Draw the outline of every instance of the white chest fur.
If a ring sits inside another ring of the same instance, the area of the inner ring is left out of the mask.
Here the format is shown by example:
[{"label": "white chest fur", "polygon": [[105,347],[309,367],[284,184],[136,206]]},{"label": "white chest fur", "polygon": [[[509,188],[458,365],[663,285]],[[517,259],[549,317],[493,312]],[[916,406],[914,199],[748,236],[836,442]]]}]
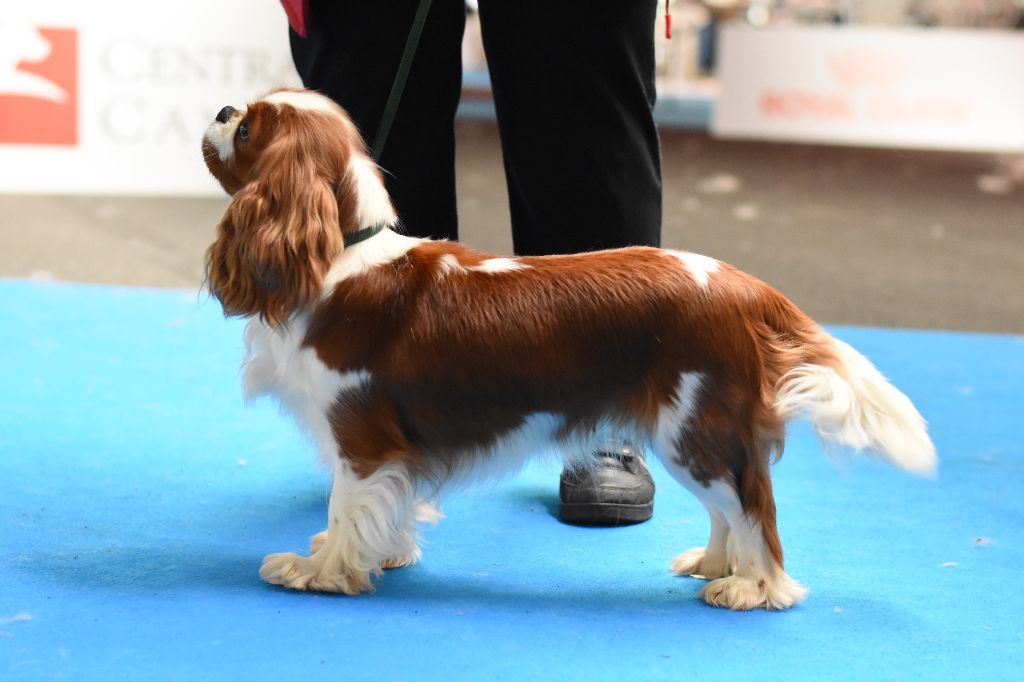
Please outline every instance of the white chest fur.
[{"label": "white chest fur", "polygon": [[275,398],[281,406],[316,443],[320,457],[328,465],[338,456],[336,441],[331,430],[328,414],[339,393],[368,379],[368,375],[362,372],[340,373],[325,366],[312,348],[302,347],[306,329],[305,320],[298,319],[284,329],[274,329],[257,320],[251,321],[246,327],[244,336],[247,350],[244,365],[243,391],[247,402],[266,395]]}]

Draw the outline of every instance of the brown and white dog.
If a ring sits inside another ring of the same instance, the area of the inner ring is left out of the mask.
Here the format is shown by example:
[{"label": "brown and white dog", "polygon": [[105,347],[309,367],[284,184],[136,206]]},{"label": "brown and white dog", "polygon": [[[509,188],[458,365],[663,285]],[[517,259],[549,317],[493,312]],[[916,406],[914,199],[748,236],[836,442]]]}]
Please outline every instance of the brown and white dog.
[{"label": "brown and white dog", "polygon": [[373,590],[371,576],[388,567],[412,563],[418,556],[416,520],[438,516],[431,505],[445,489],[515,471],[532,455],[556,449],[568,462],[585,467],[595,440],[614,433],[652,453],[708,510],[711,527],[709,543],[676,556],[672,571],[710,580],[700,594],[708,604],[738,609],[791,607],[807,592],[785,573],[768,465],[781,454],[786,420],[806,414],[824,440],[878,454],[900,468],[927,475],[936,469],[936,454],[919,413],[862,355],[828,334],[769,285],[712,258],[675,250],[636,247],[577,255],[513,258],[488,256],[456,243],[416,239],[391,230],[397,218],[378,171],[348,115],[328,99],[312,92],[281,89],[237,111],[226,106],[204,135],[203,150],[210,171],[233,198],[207,254],[207,283],[229,316],[247,317],[246,396],[273,395],[309,431],[334,474],[326,531],[314,537],[310,555],[276,554],[265,557],[260,574],[266,581],[295,589],[353,594]]}]

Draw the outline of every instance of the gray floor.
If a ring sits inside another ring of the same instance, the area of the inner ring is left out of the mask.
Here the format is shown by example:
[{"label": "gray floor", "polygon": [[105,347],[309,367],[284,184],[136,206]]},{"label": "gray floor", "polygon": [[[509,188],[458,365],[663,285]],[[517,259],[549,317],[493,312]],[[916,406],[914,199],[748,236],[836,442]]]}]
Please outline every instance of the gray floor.
[{"label": "gray floor", "polygon": [[[1024,181],[1000,193],[980,191],[979,177],[992,173],[998,163],[988,156],[714,141],[703,135],[673,132],[662,135],[665,194],[664,245],[704,253],[733,263],[774,284],[819,321],[832,323],[1024,333]],[[0,195],[0,276],[197,289],[201,282],[203,254],[227,199],[24,196]],[[458,126],[461,239],[474,247],[501,253],[511,252],[504,181],[496,132],[490,123],[463,122]]]}]

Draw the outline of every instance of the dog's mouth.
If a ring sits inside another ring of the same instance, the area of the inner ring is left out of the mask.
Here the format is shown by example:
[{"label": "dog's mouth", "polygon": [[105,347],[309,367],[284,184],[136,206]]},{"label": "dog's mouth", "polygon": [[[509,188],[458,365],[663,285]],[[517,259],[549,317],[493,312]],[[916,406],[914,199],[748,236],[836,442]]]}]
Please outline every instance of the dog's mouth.
[{"label": "dog's mouth", "polygon": [[208,164],[215,158],[227,163],[234,155],[233,134],[233,125],[213,121],[208,127],[203,137],[203,152]]}]

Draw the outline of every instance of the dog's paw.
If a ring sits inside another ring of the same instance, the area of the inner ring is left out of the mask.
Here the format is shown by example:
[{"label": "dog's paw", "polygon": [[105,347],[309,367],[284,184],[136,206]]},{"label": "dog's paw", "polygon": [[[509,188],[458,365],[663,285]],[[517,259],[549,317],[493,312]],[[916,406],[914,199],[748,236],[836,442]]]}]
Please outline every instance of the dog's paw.
[{"label": "dog's paw", "polygon": [[671,564],[671,569],[675,575],[685,575],[709,580],[728,576],[731,572],[726,554],[708,555],[705,547],[699,547],[690,549],[674,558]]},{"label": "dog's paw", "polygon": [[326,542],[327,538],[327,530],[318,533],[311,538],[309,553],[311,555],[317,553]]},{"label": "dog's paw", "polygon": [[260,570],[260,577],[266,582],[298,590],[306,590],[313,576],[309,559],[292,553],[279,553],[264,557]]},{"label": "dog's paw", "polygon": [[409,556],[384,560],[381,564],[381,568],[386,570],[391,569],[396,569],[415,564],[417,560],[416,556],[411,555]]},{"label": "dog's paw", "polygon": [[734,575],[710,581],[700,592],[700,596],[708,605],[736,610],[749,610],[759,608],[770,610],[780,610],[788,608],[804,600],[808,590],[792,579],[780,570],[775,576],[758,578]]},{"label": "dog's paw", "polygon": [[302,557],[293,553],[271,554],[264,558],[260,571],[260,577],[269,583],[300,591],[317,591],[353,595],[373,591],[373,586],[368,572],[359,573],[351,572],[332,572],[323,570],[323,566],[311,557]]}]

